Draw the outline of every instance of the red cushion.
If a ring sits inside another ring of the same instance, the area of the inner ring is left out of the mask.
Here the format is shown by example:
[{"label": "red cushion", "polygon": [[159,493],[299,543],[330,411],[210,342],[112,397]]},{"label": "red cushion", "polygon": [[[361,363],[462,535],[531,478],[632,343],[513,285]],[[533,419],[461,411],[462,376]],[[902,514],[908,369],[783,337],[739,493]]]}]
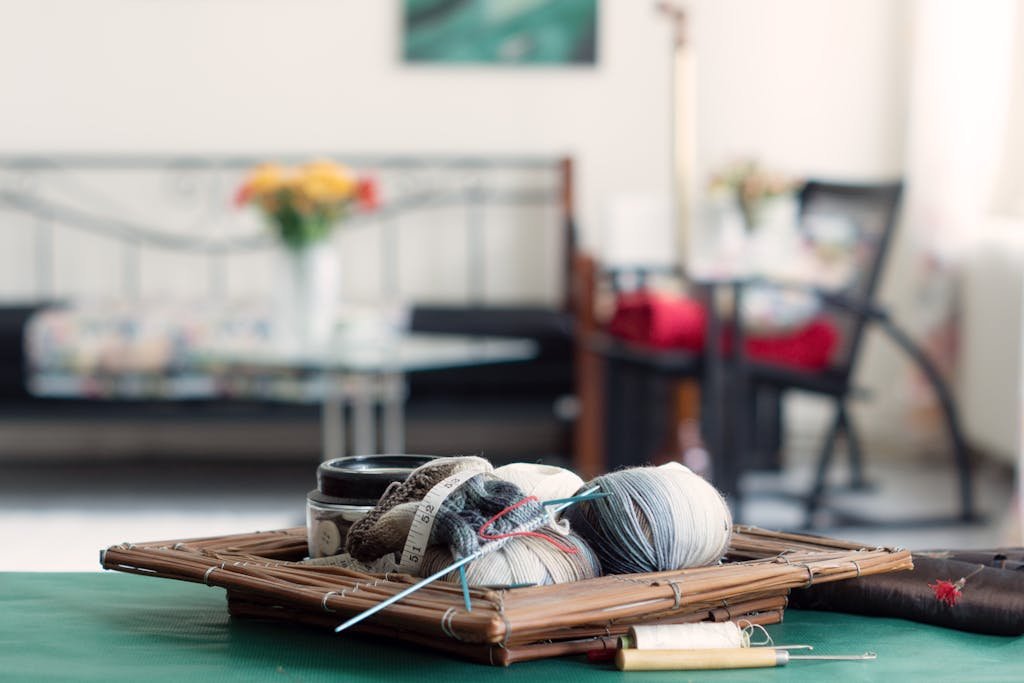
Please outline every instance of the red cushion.
[{"label": "red cushion", "polygon": [[831,355],[838,343],[839,336],[834,326],[828,320],[818,319],[789,334],[769,337],[752,336],[746,339],[744,346],[748,357],[764,362],[810,370],[821,370],[828,366]]},{"label": "red cushion", "polygon": [[[687,298],[646,291],[620,294],[614,314],[608,326],[609,332],[620,338],[658,348],[676,348],[698,352],[704,349],[707,314],[702,304]],[[839,335],[835,327],[827,320],[817,319],[807,325],[787,334],[768,336],[748,336],[744,345],[747,356],[759,361],[810,370],[820,370],[826,367],[839,341]]]},{"label": "red cushion", "polygon": [[700,303],[689,299],[645,291],[620,294],[614,314],[608,326],[610,333],[623,339],[660,348],[680,348],[696,351],[702,350],[705,342],[706,311]]}]

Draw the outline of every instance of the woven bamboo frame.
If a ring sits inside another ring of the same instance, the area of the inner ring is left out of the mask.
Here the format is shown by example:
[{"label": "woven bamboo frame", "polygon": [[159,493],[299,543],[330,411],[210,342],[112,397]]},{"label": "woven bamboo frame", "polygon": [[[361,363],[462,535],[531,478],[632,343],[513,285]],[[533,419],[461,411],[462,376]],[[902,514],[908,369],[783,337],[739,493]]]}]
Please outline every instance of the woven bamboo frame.
[{"label": "woven bamboo frame", "polygon": [[[359,630],[418,644],[472,660],[499,665],[608,647],[632,624],[730,620],[772,624],[781,620],[789,589],[820,583],[912,568],[910,552],[900,549],[871,548],[850,542],[736,526],[726,562],[716,566],[646,574],[614,575],[568,584],[512,589],[471,588],[472,612],[466,611],[460,587],[442,583],[431,584],[360,624]],[[188,581],[227,588],[231,615],[275,619],[331,627],[391,596],[418,580],[405,574],[370,575],[336,567],[300,564],[306,550],[305,528],[278,531],[205,538],[116,545],[102,552],[102,565],[107,569]]]}]

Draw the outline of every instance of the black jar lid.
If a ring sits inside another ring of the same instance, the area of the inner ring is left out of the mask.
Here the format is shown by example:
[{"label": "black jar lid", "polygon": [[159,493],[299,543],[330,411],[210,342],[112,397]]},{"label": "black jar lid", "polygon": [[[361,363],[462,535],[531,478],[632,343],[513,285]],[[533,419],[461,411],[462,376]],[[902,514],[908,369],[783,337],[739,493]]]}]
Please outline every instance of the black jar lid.
[{"label": "black jar lid", "polygon": [[[437,456],[398,454],[391,455],[363,455],[337,458],[320,464],[317,470],[317,491],[311,493],[311,498],[317,498],[321,502],[344,505],[374,506],[391,482],[404,481],[413,470],[435,458]],[[319,492],[319,496],[312,495]]]}]

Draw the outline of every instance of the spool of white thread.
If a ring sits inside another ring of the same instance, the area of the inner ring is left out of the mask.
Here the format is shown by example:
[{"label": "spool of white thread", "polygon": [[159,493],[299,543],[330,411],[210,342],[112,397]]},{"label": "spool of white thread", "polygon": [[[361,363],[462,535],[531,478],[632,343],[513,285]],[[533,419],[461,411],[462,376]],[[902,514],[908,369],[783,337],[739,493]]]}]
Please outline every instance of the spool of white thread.
[{"label": "spool of white thread", "polygon": [[750,647],[750,635],[730,621],[721,623],[707,622],[683,624],[634,626],[630,629],[627,636],[622,639],[622,646],[645,650],[708,649]]},{"label": "spool of white thread", "polygon": [[513,463],[496,468],[493,472],[495,476],[515,484],[528,496],[535,496],[541,501],[545,501],[572,497],[583,485],[583,480],[572,471],[554,466],[529,463]]}]

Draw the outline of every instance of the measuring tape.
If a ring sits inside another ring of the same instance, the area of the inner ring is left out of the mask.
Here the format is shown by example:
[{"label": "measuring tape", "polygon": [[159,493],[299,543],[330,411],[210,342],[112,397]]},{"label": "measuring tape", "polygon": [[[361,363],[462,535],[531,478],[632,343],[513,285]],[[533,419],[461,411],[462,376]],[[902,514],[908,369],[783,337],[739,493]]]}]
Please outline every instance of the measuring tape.
[{"label": "measuring tape", "polygon": [[414,516],[403,550],[398,570],[405,573],[417,574],[421,566],[424,552],[428,546],[438,511],[443,503],[457,488],[481,472],[470,469],[453,474],[432,487],[420,503]]}]

